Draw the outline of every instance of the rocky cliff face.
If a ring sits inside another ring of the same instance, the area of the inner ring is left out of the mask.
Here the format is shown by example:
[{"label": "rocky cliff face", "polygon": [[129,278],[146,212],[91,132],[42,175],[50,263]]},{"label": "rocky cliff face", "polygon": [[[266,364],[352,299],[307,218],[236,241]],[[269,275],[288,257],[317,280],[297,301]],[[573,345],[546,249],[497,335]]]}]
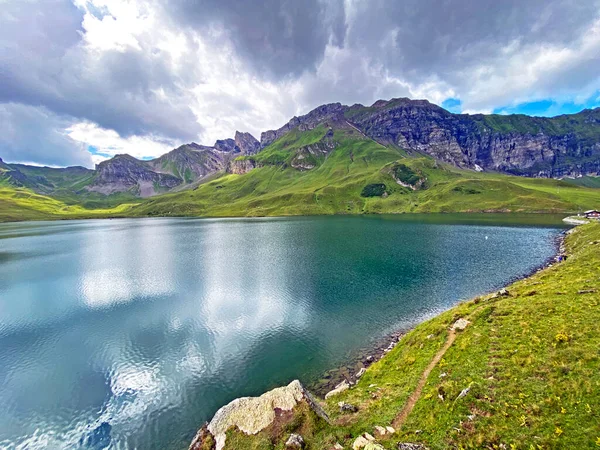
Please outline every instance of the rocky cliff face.
[{"label": "rocky cliff face", "polygon": [[228,172],[233,174],[242,175],[257,167],[257,161],[250,159],[242,159],[240,160],[236,159],[231,161],[227,170]]},{"label": "rocky cliff face", "polygon": [[181,179],[168,174],[158,173],[151,170],[146,163],[128,155],[118,155],[113,158],[97,165],[95,178],[93,182],[87,186],[88,191],[97,192],[108,195],[117,192],[132,192],[137,194],[142,197],[147,197],[163,191],[168,190],[182,183]]},{"label": "rocky cliff face", "polygon": [[506,116],[492,115],[463,115],[453,114],[426,101],[414,101],[407,99],[396,99],[386,102],[382,100],[367,108],[357,105],[347,109],[345,116],[370,137],[383,143],[391,143],[405,149],[428,154],[439,160],[465,168],[474,168],[478,166],[484,169],[528,176],[550,177],[573,176],[598,173],[600,162],[600,109],[584,111],[578,114],[553,118],[540,118],[521,115]]},{"label": "rocky cliff face", "polygon": [[295,128],[311,129],[328,120],[340,121],[345,120],[369,137],[385,145],[394,145],[409,151],[427,154],[441,161],[465,168],[490,170],[533,177],[556,177],[598,174],[600,170],[600,108],[583,111],[577,114],[546,118],[532,117],[521,115],[502,116],[498,115],[469,115],[453,114],[425,100],[401,99],[381,100],[368,107],[359,104],[348,107],[337,103],[322,106],[301,117],[295,117],[280,129],[264,132],[261,136],[261,146],[265,147]]},{"label": "rocky cliff face", "polygon": [[150,168],[157,172],[170,174],[181,179],[185,183],[189,183],[213,173],[223,170],[229,157],[227,152],[218,151],[213,147],[200,146],[194,143],[181,146],[174,150],[156,159],[152,160],[147,163]]},{"label": "rocky cliff face", "polygon": [[248,155],[256,154],[261,149],[260,142],[249,133],[242,132],[236,131],[234,139],[235,144],[239,149],[241,153]]}]

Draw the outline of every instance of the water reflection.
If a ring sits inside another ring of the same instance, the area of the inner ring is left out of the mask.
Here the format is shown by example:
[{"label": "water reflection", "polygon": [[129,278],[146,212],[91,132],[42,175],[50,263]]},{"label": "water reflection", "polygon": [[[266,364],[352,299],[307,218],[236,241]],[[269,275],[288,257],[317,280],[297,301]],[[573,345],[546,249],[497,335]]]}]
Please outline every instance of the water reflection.
[{"label": "water reflection", "polygon": [[137,299],[161,296],[175,292],[175,282],[174,253],[172,243],[172,236],[169,232],[167,222],[159,225],[137,220],[132,226],[120,229],[110,228],[93,233],[87,233],[83,237],[87,242],[82,242],[81,263],[83,267],[80,284],[81,294],[86,304],[93,308],[104,307]]}]

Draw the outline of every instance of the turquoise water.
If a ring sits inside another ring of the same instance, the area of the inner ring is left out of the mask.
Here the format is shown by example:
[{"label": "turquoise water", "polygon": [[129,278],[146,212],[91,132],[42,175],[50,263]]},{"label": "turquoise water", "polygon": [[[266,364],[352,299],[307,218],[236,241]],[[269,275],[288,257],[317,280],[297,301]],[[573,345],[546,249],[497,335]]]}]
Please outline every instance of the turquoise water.
[{"label": "turquoise water", "polygon": [[554,239],[560,231],[560,221],[540,216],[526,219],[488,216],[321,217],[268,219],[136,219],[0,224],[0,448],[39,449],[103,448],[155,450],[186,448],[198,427],[226,402],[243,395],[254,395],[297,378],[309,384],[325,371],[341,364],[352,352],[398,328],[412,325],[476,294],[493,290],[539,266],[554,253]]}]

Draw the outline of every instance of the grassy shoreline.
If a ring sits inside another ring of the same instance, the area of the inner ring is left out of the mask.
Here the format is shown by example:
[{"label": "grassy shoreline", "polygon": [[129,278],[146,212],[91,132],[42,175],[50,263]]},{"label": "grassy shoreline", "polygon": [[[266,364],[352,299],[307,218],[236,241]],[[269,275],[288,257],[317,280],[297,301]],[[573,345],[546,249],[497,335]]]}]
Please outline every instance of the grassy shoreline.
[{"label": "grassy shoreline", "polygon": [[[363,367],[367,368],[371,363],[379,361],[387,355],[386,349],[391,345],[395,345],[405,336],[421,324],[438,316],[464,303],[472,300],[464,300],[432,317],[427,318],[405,328],[395,330],[383,337],[373,342],[371,346],[366,346],[358,350],[356,357],[352,357],[348,362],[327,371],[323,375],[329,374],[332,378],[326,383],[312,383],[307,386],[310,391],[322,397],[330,390],[345,379],[352,382],[357,382],[355,374]],[[558,262],[558,257],[564,254],[567,231],[563,231],[553,240],[553,244],[555,251],[553,255],[549,257],[539,265],[520,276],[513,277],[503,286],[506,288],[517,282],[525,280],[552,266]],[[493,295],[497,290],[478,295],[478,297],[484,297]],[[365,360],[369,355],[374,359],[366,365]]]},{"label": "grassy shoreline", "polygon": [[[230,429],[226,448],[282,449],[290,432],[301,433],[309,449],[330,449],[337,443],[349,449],[356,438],[366,432],[373,434],[385,449],[397,448],[398,442],[420,443],[432,449],[461,448],[515,449],[596,448],[600,445],[600,353],[598,345],[600,338],[600,222],[575,227],[564,240],[568,259],[537,272],[508,286],[505,295],[484,295],[463,303],[415,327],[384,357],[370,366],[354,387],[322,403],[333,422],[332,426],[300,408],[287,425],[268,428],[251,437]],[[422,383],[422,375],[450,336],[449,328],[460,318],[467,318],[470,323],[464,331],[457,332],[454,340]],[[398,424],[397,418],[421,382],[423,386],[411,412]],[[374,431],[376,426],[388,426],[395,423],[398,427],[393,434],[380,436]],[[341,412],[337,404],[342,401],[357,406],[358,412]]]}]

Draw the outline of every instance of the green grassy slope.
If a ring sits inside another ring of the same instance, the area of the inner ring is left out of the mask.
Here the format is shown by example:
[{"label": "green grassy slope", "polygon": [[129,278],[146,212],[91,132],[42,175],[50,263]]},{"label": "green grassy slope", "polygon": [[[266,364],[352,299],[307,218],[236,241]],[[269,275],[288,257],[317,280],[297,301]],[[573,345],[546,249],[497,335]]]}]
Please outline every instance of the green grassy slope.
[{"label": "green grassy slope", "polygon": [[594,188],[600,188],[600,176],[586,176],[578,178],[565,178],[564,181],[570,184],[587,187]]},{"label": "green grassy slope", "polygon": [[46,196],[38,194],[26,188],[16,188],[0,183],[0,222],[31,220],[79,219],[81,218],[110,217],[122,217],[127,215],[127,211],[131,208],[132,204],[122,204],[113,208],[99,209],[87,209],[80,205],[71,205],[56,199]]},{"label": "green grassy slope", "polygon": [[[138,203],[140,199],[130,192],[122,192],[109,195],[104,195],[97,192],[90,192],[84,188],[94,180],[95,176],[94,171],[81,167],[56,168],[31,166],[20,164],[8,164],[1,162],[0,167],[0,186],[17,189],[19,188],[31,190],[42,196],[47,196],[69,205],[78,205],[86,209],[109,209],[125,203]],[[42,207],[37,213],[44,214],[48,213],[47,208]],[[11,212],[15,217],[19,217],[16,210]],[[31,205],[31,211],[35,211],[35,204]],[[5,197],[8,191],[3,191]]]},{"label": "green grassy slope", "polygon": [[[339,145],[326,157],[315,158],[318,167],[307,171],[299,171],[290,167],[289,163],[299,147],[312,144],[322,138],[326,130],[321,127],[308,132],[293,131],[251,158],[264,165],[243,175],[227,175],[200,186],[196,190],[156,197],[142,203],[130,212],[135,215],[216,216],[253,216],[352,213],[454,212],[497,211],[524,212],[576,212],[582,209],[597,208],[600,203],[600,190],[579,187],[556,180],[529,179],[498,174],[479,173],[457,169],[426,158],[405,157],[402,151],[382,146],[350,129],[336,129],[333,140]],[[426,186],[415,191],[398,185],[390,173],[399,161],[427,178]],[[385,184],[387,195],[380,197],[362,197],[361,193],[367,184]]]},{"label": "green grassy slope", "polygon": [[[317,419],[311,412],[301,410],[286,424],[269,428],[251,438],[232,429],[228,435],[230,448],[263,449],[284,449],[283,443],[292,431],[301,433],[310,449],[329,449],[337,442],[350,449],[354,439],[365,432],[375,435],[374,427],[392,425],[417,386],[424,371],[449,337],[449,328],[457,319],[467,317],[471,323],[463,332],[457,332],[455,340],[429,374],[414,408],[402,424],[397,424],[395,433],[377,438],[386,449],[395,449],[398,442],[422,443],[433,449],[559,449],[591,449],[600,446],[600,355],[598,345],[600,341],[600,281],[598,270],[600,263],[600,222],[578,228],[567,239],[569,259],[508,287],[508,296],[487,295],[462,304],[418,326],[406,335],[393,350],[367,370],[355,387],[325,402],[325,407],[333,421],[333,426]],[[357,413],[341,413],[337,405],[342,400],[358,407]],[[459,399],[459,393],[468,388],[468,392]]]}]

